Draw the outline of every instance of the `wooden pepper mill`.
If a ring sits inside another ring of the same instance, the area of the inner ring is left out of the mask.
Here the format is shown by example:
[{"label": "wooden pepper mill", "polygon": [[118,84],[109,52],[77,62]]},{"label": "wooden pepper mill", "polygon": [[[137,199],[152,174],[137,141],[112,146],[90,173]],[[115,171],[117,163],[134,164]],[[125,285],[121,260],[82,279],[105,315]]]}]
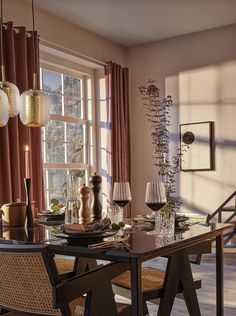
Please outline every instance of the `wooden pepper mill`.
[{"label": "wooden pepper mill", "polygon": [[102,217],[102,205],[100,201],[100,194],[102,179],[102,177],[96,174],[96,171],[93,176],[91,176],[89,180],[91,184],[91,189],[93,193],[93,198],[91,206],[92,219],[95,220],[100,220]]},{"label": "wooden pepper mill", "polygon": [[90,209],[88,204],[90,189],[89,187],[85,186],[85,183],[84,185],[80,187],[79,191],[80,195],[80,199],[81,203],[80,202],[79,217],[79,223],[81,224],[85,224],[89,222],[90,220]]}]

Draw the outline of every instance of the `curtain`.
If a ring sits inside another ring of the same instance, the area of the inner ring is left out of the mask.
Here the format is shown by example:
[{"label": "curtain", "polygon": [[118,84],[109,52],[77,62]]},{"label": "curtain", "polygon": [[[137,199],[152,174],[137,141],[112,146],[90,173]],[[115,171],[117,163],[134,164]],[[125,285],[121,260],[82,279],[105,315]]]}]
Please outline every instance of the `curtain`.
[{"label": "curtain", "polygon": [[[18,199],[25,200],[24,178],[25,174],[24,155],[25,145],[29,146],[30,173],[32,180],[31,196],[36,206],[40,209],[44,209],[43,173],[41,155],[41,128],[31,128],[23,126],[18,116],[9,119],[8,124],[4,127],[0,129],[0,206],[5,203],[14,202]],[[33,62],[32,39],[32,32],[27,32],[25,27],[13,27],[13,22],[5,23],[3,34],[4,55],[6,71],[6,80],[13,83],[18,87],[20,93],[32,87],[33,75]],[[35,32],[36,61],[37,69],[39,75],[39,50],[37,33]]]},{"label": "curtain", "polygon": [[[111,201],[113,182],[131,182],[131,169],[130,136],[130,125],[129,102],[129,72],[128,68],[122,68],[120,65],[110,62],[105,66],[106,95],[107,99],[108,117],[109,126],[108,127],[108,153],[107,158],[109,181],[110,186],[108,194]],[[130,205],[126,209],[126,216],[130,218]]]}]

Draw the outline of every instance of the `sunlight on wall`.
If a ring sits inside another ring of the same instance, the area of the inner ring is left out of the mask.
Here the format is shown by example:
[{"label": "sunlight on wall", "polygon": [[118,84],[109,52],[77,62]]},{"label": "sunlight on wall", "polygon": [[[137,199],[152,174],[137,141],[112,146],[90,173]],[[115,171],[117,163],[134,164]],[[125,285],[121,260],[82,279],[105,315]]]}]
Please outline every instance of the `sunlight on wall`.
[{"label": "sunlight on wall", "polygon": [[181,172],[179,179],[179,193],[183,201],[182,210],[195,211],[201,211],[211,213],[236,189],[236,181],[235,177],[236,171],[236,110],[236,61],[233,61],[225,63],[186,71],[166,79],[166,86],[167,94],[172,95],[176,106],[174,107],[172,115],[171,148],[178,148],[179,124],[209,121],[215,122],[215,170],[209,171]]},{"label": "sunlight on wall", "polygon": [[179,100],[182,104],[186,104],[190,102],[202,105],[208,103],[217,102],[218,96],[218,74],[219,72],[216,66],[211,66],[207,67],[194,70],[187,71],[179,74]]}]

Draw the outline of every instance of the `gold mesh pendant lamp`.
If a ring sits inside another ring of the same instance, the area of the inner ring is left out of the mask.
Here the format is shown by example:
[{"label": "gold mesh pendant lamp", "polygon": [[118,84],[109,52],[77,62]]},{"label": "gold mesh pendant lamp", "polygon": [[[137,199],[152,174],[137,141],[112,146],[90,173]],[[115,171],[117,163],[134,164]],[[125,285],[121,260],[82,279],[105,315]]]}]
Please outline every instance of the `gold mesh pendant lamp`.
[{"label": "gold mesh pendant lamp", "polygon": [[32,10],[33,32],[32,38],[33,58],[33,89],[28,90],[22,93],[20,100],[20,118],[23,124],[29,127],[40,127],[45,126],[49,119],[49,98],[41,91],[37,89],[37,84],[36,61],[35,37],[34,7],[34,0],[32,0]]},{"label": "gold mesh pendant lamp", "polygon": [[[6,82],[5,67],[4,58],[3,37],[3,0],[1,0],[1,26],[0,24],[1,31],[0,29],[1,35],[1,74],[2,78],[0,82],[0,89],[5,92],[8,98],[8,106],[9,116],[12,117],[18,115],[19,111],[19,98],[20,96],[19,91],[16,85],[7,81]],[[5,99],[4,97],[1,98]]]}]

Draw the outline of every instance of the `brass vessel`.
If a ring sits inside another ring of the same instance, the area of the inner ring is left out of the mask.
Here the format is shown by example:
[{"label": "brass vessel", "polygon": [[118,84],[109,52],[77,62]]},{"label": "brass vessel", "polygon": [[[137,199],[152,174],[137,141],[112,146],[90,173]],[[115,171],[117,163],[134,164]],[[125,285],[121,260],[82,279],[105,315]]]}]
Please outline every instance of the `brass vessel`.
[{"label": "brass vessel", "polygon": [[17,203],[13,203],[5,204],[2,206],[2,222],[4,226],[17,227],[22,227],[25,225],[26,213],[26,207],[25,203],[21,202]]}]

